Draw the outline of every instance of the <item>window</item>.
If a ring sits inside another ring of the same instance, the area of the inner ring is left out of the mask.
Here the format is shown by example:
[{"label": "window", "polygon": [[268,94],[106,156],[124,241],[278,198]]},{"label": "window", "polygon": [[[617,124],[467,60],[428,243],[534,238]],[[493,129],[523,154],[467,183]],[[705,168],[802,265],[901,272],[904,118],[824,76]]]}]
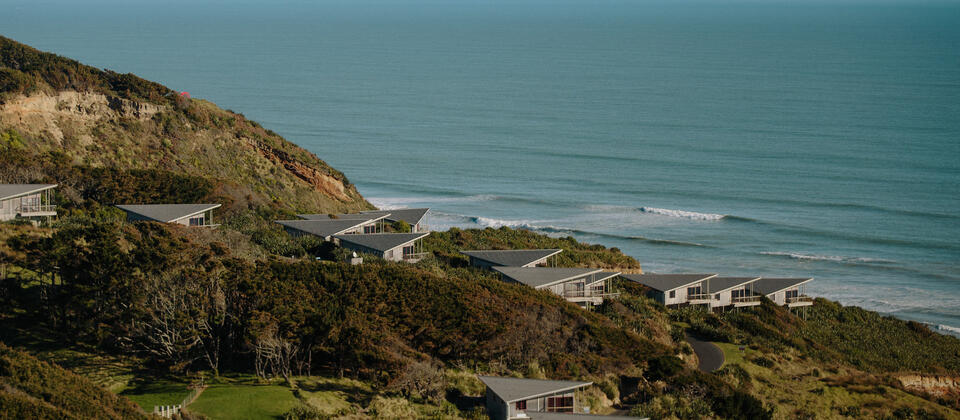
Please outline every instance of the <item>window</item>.
[{"label": "window", "polygon": [[415,252],[414,245],[403,246],[403,255],[406,257],[414,254]]},{"label": "window", "polygon": [[370,225],[368,226],[364,226],[364,233],[367,234],[376,233],[376,226],[374,225]]},{"label": "window", "polygon": [[687,294],[688,296],[695,295],[700,295],[701,293],[701,286],[697,286],[695,287],[688,287],[687,290]]},{"label": "window", "polygon": [[674,290],[670,291],[669,296],[671,298],[675,298],[676,296],[676,292],[677,291]]},{"label": "window", "polygon": [[515,407],[517,411],[522,411],[527,409],[527,401],[523,400],[525,401],[518,401],[515,403]]},{"label": "window", "polygon": [[715,300],[720,300],[720,294],[715,294],[714,296]]},{"label": "window", "polygon": [[204,217],[202,216],[194,216],[196,217],[191,217],[189,220],[189,226],[203,226],[204,224]]},{"label": "window", "polygon": [[547,404],[546,411],[551,412],[573,412],[573,396],[559,396],[557,397],[548,397],[546,401]]},{"label": "window", "polygon": [[797,298],[799,295],[799,291],[796,289],[792,290],[786,291],[786,298],[788,299],[793,298]]}]

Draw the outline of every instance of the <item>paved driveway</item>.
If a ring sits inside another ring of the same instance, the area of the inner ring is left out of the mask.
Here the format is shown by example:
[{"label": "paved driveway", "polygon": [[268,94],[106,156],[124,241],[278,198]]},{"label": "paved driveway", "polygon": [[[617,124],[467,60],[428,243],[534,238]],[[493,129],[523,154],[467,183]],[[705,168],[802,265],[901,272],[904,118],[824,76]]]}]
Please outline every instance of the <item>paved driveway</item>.
[{"label": "paved driveway", "polygon": [[698,368],[704,372],[712,372],[718,369],[723,365],[724,359],[723,352],[715,345],[709,342],[700,340],[688,334],[687,333],[686,339],[691,345],[699,360]]}]

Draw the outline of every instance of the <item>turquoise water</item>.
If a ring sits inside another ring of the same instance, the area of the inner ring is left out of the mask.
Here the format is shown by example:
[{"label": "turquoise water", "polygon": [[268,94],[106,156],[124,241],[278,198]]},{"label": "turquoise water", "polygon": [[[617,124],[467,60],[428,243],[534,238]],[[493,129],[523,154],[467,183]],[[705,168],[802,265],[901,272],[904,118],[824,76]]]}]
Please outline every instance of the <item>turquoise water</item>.
[{"label": "turquoise water", "polygon": [[615,246],[640,260],[646,270],[663,272],[704,271],[733,275],[814,276],[811,293],[930,324],[945,332],[960,332],[960,26],[960,4],[873,2],[827,4],[745,3],[568,2],[407,3],[385,2],[282,3],[270,8],[241,3],[177,3],[172,6],[121,5],[103,1],[82,7],[56,3],[12,3],[0,17],[2,35],[101,67],[135,73],[241,112],[310,150],[344,172],[372,202],[383,207],[432,206],[431,227],[515,226]]}]

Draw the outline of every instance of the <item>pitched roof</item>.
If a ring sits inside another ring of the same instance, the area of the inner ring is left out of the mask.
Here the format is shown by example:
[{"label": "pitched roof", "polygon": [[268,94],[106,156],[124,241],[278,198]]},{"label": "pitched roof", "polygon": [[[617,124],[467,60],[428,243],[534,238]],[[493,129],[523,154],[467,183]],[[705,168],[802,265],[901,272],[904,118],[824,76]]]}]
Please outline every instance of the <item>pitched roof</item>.
[{"label": "pitched roof", "polygon": [[603,269],[583,268],[565,268],[543,267],[493,267],[493,270],[500,272],[503,276],[535,288],[545,287],[553,284],[578,278],[597,273],[601,273]]},{"label": "pitched roof", "polygon": [[728,290],[760,279],[760,277],[715,277],[710,279],[708,293],[716,293]]},{"label": "pitched roof", "polygon": [[[413,226],[421,221],[430,208],[417,208],[415,209],[406,209],[384,210],[365,211],[356,213],[340,214],[335,215],[337,219],[362,219],[366,218],[375,219],[385,218],[386,220],[395,221],[401,220]],[[329,214],[299,214],[296,216],[310,220],[326,220],[330,219]]]},{"label": "pitched roof", "polygon": [[485,376],[478,376],[478,379],[486,385],[490,390],[501,398],[506,403],[534,398],[559,392],[567,391],[591,385],[591,382],[531,379]]},{"label": "pitched roof", "polygon": [[656,290],[661,291],[668,291],[683,287],[693,283],[712,278],[717,276],[717,274],[665,274],[646,273],[642,274],[625,274],[621,277],[639,283]]},{"label": "pitched roof", "polygon": [[595,275],[594,279],[592,281],[593,283],[598,282],[603,280],[607,280],[611,278],[615,277],[621,274],[620,272],[616,272],[604,271]]},{"label": "pitched roof", "polygon": [[348,214],[335,214],[333,219],[329,214],[297,214],[298,217],[307,220],[319,220],[323,221],[332,220],[378,220],[384,218],[390,214],[383,215],[379,215],[356,213],[352,213]]},{"label": "pitched roof", "polygon": [[804,278],[762,278],[754,284],[754,289],[758,292],[765,295],[769,295],[813,280],[813,278],[806,277]]},{"label": "pitched roof", "polygon": [[56,187],[58,184],[0,184],[0,200],[6,199],[37,192]]},{"label": "pitched roof", "polygon": [[538,412],[528,411],[524,413],[531,419],[536,420],[573,420],[584,419],[607,420],[649,420],[649,418],[644,418],[610,415],[600,415],[588,414],[570,413]]},{"label": "pitched roof", "polygon": [[557,254],[563,251],[560,249],[525,249],[523,250],[470,250],[460,251],[461,253],[474,258],[488,262],[494,265],[520,267]]},{"label": "pitched roof", "polygon": [[359,212],[362,214],[387,214],[387,220],[396,221],[404,221],[412,226],[417,224],[422,221],[429,209],[430,208],[411,208],[407,209],[397,209],[385,210],[365,211]]},{"label": "pitched roof", "polygon": [[215,204],[206,203],[202,204],[166,204],[116,205],[116,207],[129,213],[133,213],[155,221],[164,222],[170,222],[220,207],[222,204]]},{"label": "pitched roof", "polygon": [[389,250],[429,235],[429,231],[419,233],[387,233],[365,234],[335,235],[341,242],[346,242],[383,252],[385,252]]},{"label": "pitched roof", "polygon": [[357,220],[353,219],[341,220],[338,219],[334,220],[279,220],[275,222],[284,226],[290,228],[306,233],[326,238],[332,235],[336,235],[367,223],[367,220]]}]

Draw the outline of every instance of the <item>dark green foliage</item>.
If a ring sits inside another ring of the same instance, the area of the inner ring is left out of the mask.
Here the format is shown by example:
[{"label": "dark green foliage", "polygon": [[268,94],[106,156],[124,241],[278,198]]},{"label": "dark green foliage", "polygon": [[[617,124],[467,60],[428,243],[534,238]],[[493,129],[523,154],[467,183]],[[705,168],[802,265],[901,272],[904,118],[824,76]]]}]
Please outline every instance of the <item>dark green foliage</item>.
[{"label": "dark green foliage", "polygon": [[59,367],[42,362],[24,352],[0,344],[0,409],[0,419],[148,419],[136,404],[98,387],[91,382]]},{"label": "dark green foliage", "polygon": [[806,321],[797,333],[809,344],[808,351],[817,357],[826,360],[840,360],[864,370],[873,372],[896,371],[916,371],[932,373],[960,372],[960,340],[955,337],[932,332],[922,324],[905,321],[857,307],[848,307],[823,299],[817,299],[815,304],[809,308]]},{"label": "dark green foliage", "polygon": [[546,248],[564,249],[564,251],[556,256],[557,266],[570,267],[589,267],[625,269],[640,269],[640,264],[633,258],[602,246],[580,243],[571,237],[555,238],[525,230],[503,227],[498,229],[489,228],[464,230],[453,228],[445,232],[435,232],[424,240],[424,248],[448,259],[452,265],[465,265],[469,260],[458,251],[469,249],[523,249]]},{"label": "dark green foliage", "polygon": [[127,99],[146,100],[154,102],[169,101],[176,97],[175,92],[157,83],[148,81],[131,74],[121,74],[84,65],[74,60],[43,52],[4,37],[0,36],[0,93],[30,93],[37,90],[65,91],[63,90],[89,91]]},{"label": "dark green foliage", "polygon": [[728,397],[715,399],[711,409],[718,415],[730,419],[742,419],[746,420],[765,419],[771,419],[773,415],[773,409],[764,407],[761,401],[755,397],[745,392],[738,390]]},{"label": "dark green foliage", "polygon": [[669,379],[684,370],[684,364],[679,358],[672,356],[660,356],[649,361],[645,375],[648,379],[653,381]]}]

